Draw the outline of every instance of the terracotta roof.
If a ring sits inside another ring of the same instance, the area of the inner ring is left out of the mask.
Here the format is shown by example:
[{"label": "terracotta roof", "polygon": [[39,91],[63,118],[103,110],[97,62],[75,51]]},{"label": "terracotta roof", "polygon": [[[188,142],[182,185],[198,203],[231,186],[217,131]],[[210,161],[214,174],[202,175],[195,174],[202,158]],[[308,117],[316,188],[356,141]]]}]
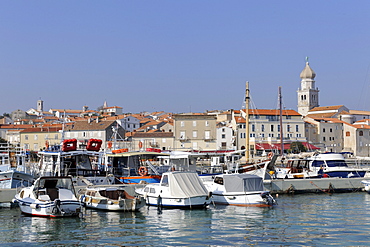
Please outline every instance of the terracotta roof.
[{"label": "terracotta roof", "polygon": [[106,120],[108,121],[101,121],[97,122],[95,121],[91,121],[90,123],[87,121],[77,121],[67,126],[66,126],[65,130],[104,130],[106,129],[116,121],[110,121]]},{"label": "terracotta roof", "polygon": [[18,125],[14,124],[9,124],[11,125],[0,125],[0,128],[3,129],[23,129],[30,128],[34,125],[28,124],[22,124]]},{"label": "terracotta roof", "polygon": [[323,118],[331,118],[337,114],[337,112],[331,112],[329,113],[321,113],[313,114],[309,114],[306,116],[314,119]]},{"label": "terracotta roof", "polygon": [[318,111],[333,110],[337,110],[341,108],[342,107],[344,107],[344,105],[339,105],[335,106],[330,106],[316,107],[310,110],[309,112]]},{"label": "terracotta roof", "polygon": [[41,132],[57,132],[63,128],[59,127],[46,127],[40,128],[42,127],[38,127],[34,128],[28,128],[21,131],[20,132],[24,133],[28,132],[26,133]]},{"label": "terracotta roof", "polygon": [[235,120],[237,124],[246,123],[246,119],[242,117],[235,117]]},{"label": "terracotta roof", "polygon": [[168,137],[172,137],[174,136],[173,132],[150,132],[152,133],[146,132],[133,132],[133,135],[131,135],[135,138],[151,138],[149,137],[155,138]]},{"label": "terracotta roof", "polygon": [[370,111],[366,111],[356,110],[349,110],[350,115],[351,114],[358,115],[370,115]]}]

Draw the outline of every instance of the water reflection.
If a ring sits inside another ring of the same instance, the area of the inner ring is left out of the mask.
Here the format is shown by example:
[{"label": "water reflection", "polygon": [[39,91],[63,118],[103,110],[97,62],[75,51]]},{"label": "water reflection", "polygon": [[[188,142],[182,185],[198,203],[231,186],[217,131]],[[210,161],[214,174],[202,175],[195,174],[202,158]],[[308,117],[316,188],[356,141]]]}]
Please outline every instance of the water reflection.
[{"label": "water reflection", "polygon": [[344,245],[361,246],[370,244],[370,237],[368,233],[370,229],[370,213],[368,209],[370,205],[370,195],[363,193],[350,193],[346,194],[321,195],[311,194],[279,197],[279,205],[273,208],[222,206],[211,207],[204,210],[191,210],[165,209],[160,212],[154,207],[144,207],[138,212],[110,212],[91,210],[84,210],[84,218],[65,218],[55,219],[23,216],[18,209],[0,209],[0,243],[17,246],[34,243],[38,245],[53,246],[74,245],[79,246],[118,246],[129,245],[138,246],[142,245],[159,246],[179,245],[212,246],[230,246],[259,245],[274,246],[297,245],[318,246],[331,244],[336,245]]}]

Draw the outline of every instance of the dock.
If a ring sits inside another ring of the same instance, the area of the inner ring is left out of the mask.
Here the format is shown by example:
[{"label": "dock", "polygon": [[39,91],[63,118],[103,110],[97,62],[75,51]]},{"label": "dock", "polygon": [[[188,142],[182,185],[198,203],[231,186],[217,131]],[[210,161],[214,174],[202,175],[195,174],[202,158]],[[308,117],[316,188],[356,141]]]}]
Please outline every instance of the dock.
[{"label": "dock", "polygon": [[368,178],[359,177],[361,178],[321,178],[299,179],[264,179],[264,188],[274,194],[278,194],[313,193],[332,193],[351,192],[355,192],[364,191],[364,185],[360,182]]}]

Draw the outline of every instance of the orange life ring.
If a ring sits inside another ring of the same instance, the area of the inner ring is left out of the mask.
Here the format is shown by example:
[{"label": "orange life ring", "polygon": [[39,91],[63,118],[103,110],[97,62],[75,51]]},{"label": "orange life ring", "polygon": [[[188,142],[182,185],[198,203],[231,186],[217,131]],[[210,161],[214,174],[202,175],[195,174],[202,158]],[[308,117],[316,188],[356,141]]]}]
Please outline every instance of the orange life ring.
[{"label": "orange life ring", "polygon": [[268,157],[270,160],[272,158],[274,154],[272,153],[274,152],[269,152]]},{"label": "orange life ring", "polygon": [[148,171],[146,167],[142,166],[141,166],[138,171],[139,175],[144,176],[148,175]]},{"label": "orange life ring", "polygon": [[108,149],[111,149],[112,147],[112,142],[110,141],[108,141],[107,145]]},{"label": "orange life ring", "polygon": [[140,141],[138,145],[140,149],[143,147],[143,143]]}]

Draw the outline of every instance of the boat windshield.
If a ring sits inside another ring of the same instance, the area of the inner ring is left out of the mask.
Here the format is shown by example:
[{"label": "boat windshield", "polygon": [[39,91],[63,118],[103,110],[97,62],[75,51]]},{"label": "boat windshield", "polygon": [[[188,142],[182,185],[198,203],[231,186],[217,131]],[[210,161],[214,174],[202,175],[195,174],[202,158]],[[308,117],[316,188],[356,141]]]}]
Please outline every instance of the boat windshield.
[{"label": "boat windshield", "polygon": [[71,178],[68,177],[64,178],[55,178],[52,177],[48,178],[40,179],[38,187],[39,189],[42,188],[55,188],[64,189],[73,190],[73,184]]},{"label": "boat windshield", "polygon": [[344,160],[328,160],[327,162],[326,160],[328,167],[348,167],[348,166]]}]

